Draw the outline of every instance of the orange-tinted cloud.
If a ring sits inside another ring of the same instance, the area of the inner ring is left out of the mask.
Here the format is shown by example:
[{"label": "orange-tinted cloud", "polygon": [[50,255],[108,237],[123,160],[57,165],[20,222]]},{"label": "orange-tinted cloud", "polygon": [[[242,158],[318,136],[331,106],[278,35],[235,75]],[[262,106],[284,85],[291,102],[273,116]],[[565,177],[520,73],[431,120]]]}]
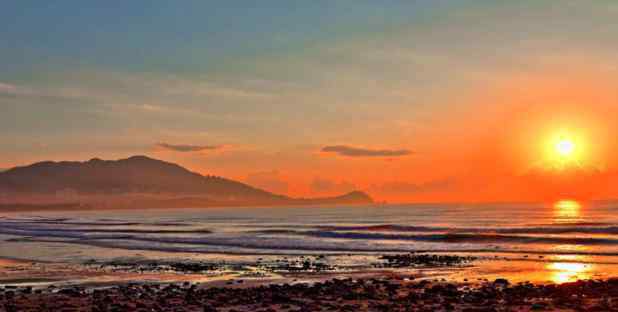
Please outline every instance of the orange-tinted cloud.
[{"label": "orange-tinted cloud", "polygon": [[162,143],[158,143],[156,145],[164,149],[173,151],[178,152],[197,152],[207,150],[216,150],[221,148],[221,146],[211,145],[192,145],[176,144]]},{"label": "orange-tinted cloud", "polygon": [[417,194],[448,191],[454,189],[456,185],[456,181],[453,178],[434,180],[422,183],[414,183],[403,181],[391,181],[376,185],[373,185],[370,190],[382,194],[387,194],[391,196],[413,196]]},{"label": "orange-tinted cloud", "polygon": [[403,149],[392,150],[386,149],[371,149],[365,148],[355,147],[344,145],[335,145],[333,146],[327,146],[322,148],[322,152],[331,153],[335,153],[343,156],[354,157],[395,157],[404,156],[412,154],[411,150]]},{"label": "orange-tinted cloud", "polygon": [[313,194],[326,195],[331,195],[347,193],[358,189],[355,185],[349,182],[345,181],[334,181],[329,179],[321,178],[314,178],[310,185],[310,188]]},{"label": "orange-tinted cloud", "polygon": [[276,170],[270,171],[265,171],[253,173],[248,175],[246,179],[246,182],[251,185],[277,194],[287,194],[289,187],[288,183],[282,176],[280,172]]},{"label": "orange-tinted cloud", "polygon": [[16,93],[17,93],[17,87],[11,84],[4,83],[0,82],[0,94],[3,94],[12,95]]}]

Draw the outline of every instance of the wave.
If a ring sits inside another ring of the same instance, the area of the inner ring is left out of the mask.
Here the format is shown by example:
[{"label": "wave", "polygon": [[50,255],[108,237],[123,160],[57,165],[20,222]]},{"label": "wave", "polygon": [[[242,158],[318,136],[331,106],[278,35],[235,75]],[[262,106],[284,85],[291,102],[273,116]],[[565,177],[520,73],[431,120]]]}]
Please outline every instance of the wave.
[{"label": "wave", "polygon": [[[497,250],[493,248],[469,248],[419,249],[400,247],[379,247],[369,248],[354,246],[308,246],[271,244],[256,244],[245,242],[214,242],[207,244],[188,244],[172,243],[163,245],[153,244],[143,244],[130,240],[125,241],[119,240],[79,240],[63,241],[64,244],[94,246],[94,247],[115,249],[180,253],[213,254],[244,255],[316,255],[329,254],[348,255],[352,254],[359,255],[372,255],[388,253],[430,253],[434,254],[449,253],[484,254],[488,254],[489,259],[495,259],[495,254],[532,255],[546,256],[559,255],[599,256],[618,257],[618,251],[578,251],[556,250],[512,249]],[[31,238],[12,239],[7,241],[20,242],[40,242],[59,243],[58,241],[44,238]],[[544,262],[552,262],[556,260],[537,258],[511,259],[514,260]],[[576,263],[595,263],[618,264],[614,262],[599,262],[592,260],[588,261],[577,260]],[[559,262],[572,262],[567,259]]]},{"label": "wave", "polygon": [[608,238],[584,237],[550,237],[528,236],[512,235],[490,234],[457,233],[435,234],[422,234],[416,235],[396,234],[376,233],[354,232],[305,231],[307,232],[297,232],[296,235],[300,235],[323,238],[367,240],[398,240],[428,242],[445,243],[489,243],[496,244],[500,243],[535,244],[564,244],[587,245],[618,245],[618,239]]},{"label": "wave", "polygon": [[[66,238],[97,238],[96,234],[111,234],[115,237],[130,238],[134,236],[126,236],[129,234],[193,234],[200,235],[214,233],[208,229],[107,229],[103,228],[91,229],[52,228],[43,228],[23,226],[24,225],[17,226],[0,223],[1,228],[0,231],[1,234],[17,235],[32,236],[44,236]],[[110,237],[109,235],[102,236],[100,237],[106,238]]]},{"label": "wave", "polygon": [[[197,223],[163,222],[131,222],[115,219],[101,219],[90,221],[75,219],[42,219],[37,218],[19,219],[0,218],[0,234],[15,236],[6,241],[52,242],[134,250],[151,250],[173,252],[234,253],[249,254],[325,252],[349,253],[402,252],[439,252],[443,251],[462,252],[504,252],[523,253],[523,249],[539,249],[538,245],[547,250],[527,253],[556,254],[579,254],[594,255],[597,250],[593,252],[584,251],[580,253],[571,251],[557,252],[546,247],[550,245],[583,245],[610,246],[597,254],[608,255],[617,255],[618,237],[618,226],[593,226],[586,224],[555,226],[512,227],[500,228],[425,226],[415,226],[391,224],[383,224],[356,226],[334,225],[298,226],[287,224],[239,229],[237,225],[218,232],[196,227]],[[134,228],[133,225],[146,226],[156,226],[156,228]],[[603,237],[586,234],[608,234]],[[172,225],[180,228],[165,228]]]},{"label": "wave", "polygon": [[394,225],[388,224],[369,226],[320,226],[319,229],[329,231],[348,231],[371,232],[437,232],[460,233],[472,233],[476,234],[483,233],[510,234],[602,234],[618,234],[618,226],[587,226],[593,223],[580,223],[585,225],[575,225],[571,224],[565,225],[553,225],[533,227],[486,228],[469,228],[447,227],[411,226]]},{"label": "wave", "polygon": [[[43,237],[50,237],[74,239],[129,239],[137,241],[149,241],[157,243],[208,244],[218,244],[223,239],[229,242],[246,240],[248,236],[254,239],[272,240],[297,237],[309,237],[321,239],[341,239],[372,242],[379,240],[420,242],[450,244],[553,244],[560,245],[564,244],[579,245],[618,245],[618,237],[544,236],[539,235],[533,236],[527,234],[557,234],[589,231],[586,233],[613,233],[618,231],[618,227],[604,228],[572,228],[554,229],[562,231],[548,231],[550,228],[514,229],[486,229],[482,232],[474,232],[470,229],[448,230],[451,232],[439,233],[431,232],[442,230],[442,228],[389,226],[367,227],[337,227],[338,231],[312,230],[270,229],[254,231],[230,233],[212,238],[206,238],[203,234],[212,234],[212,230],[206,229],[109,229],[101,228],[89,229],[41,227],[27,223],[0,222],[0,234]],[[196,236],[168,236],[172,234],[193,234]],[[160,234],[166,236],[142,236],[138,234]],[[409,232],[403,231],[405,227]],[[303,239],[294,239],[300,241]]]},{"label": "wave", "polygon": [[72,220],[67,218],[49,219],[24,219],[6,218],[2,218],[2,223],[15,224],[30,224],[53,225],[63,225],[86,226],[160,226],[164,227],[169,226],[190,226],[186,223],[174,222],[135,222],[119,221],[108,219],[101,219],[97,221],[69,221]]},{"label": "wave", "polygon": [[559,223],[561,222],[555,223],[535,224],[530,224],[529,226],[533,227],[540,226],[553,226],[558,227],[567,225],[570,226],[609,226],[613,225],[613,223],[601,222],[579,221],[577,222],[573,222]]},{"label": "wave", "polygon": [[[322,239],[341,239],[363,241],[367,244],[371,244],[377,240],[402,241],[450,244],[518,244],[522,245],[531,244],[580,245],[618,245],[618,239],[610,238],[586,237],[548,237],[490,234],[420,234],[416,235],[380,233],[352,232],[308,231],[294,231],[288,230],[281,232],[270,232],[276,236],[253,236],[245,235],[205,237],[143,236],[130,235],[130,233],[116,232],[99,233],[95,230],[20,229],[14,228],[1,228],[0,233],[3,234],[36,237],[48,237],[72,239],[91,240],[123,239],[127,240],[167,244],[215,245],[228,244],[240,247],[277,249],[283,242],[291,241],[299,247],[304,244],[309,244],[302,239],[294,239],[294,237],[310,237]],[[325,245],[333,242],[321,241],[311,243],[319,245]],[[281,233],[285,237],[277,237]],[[335,243],[340,245],[341,241]]]},{"label": "wave", "polygon": [[82,233],[86,234],[95,233],[102,233],[125,234],[210,234],[214,232],[212,230],[206,229],[177,230],[161,229],[150,230],[144,229],[33,229],[11,228],[15,230],[26,231],[41,232],[46,233],[50,232],[63,233],[75,233],[79,234]]}]

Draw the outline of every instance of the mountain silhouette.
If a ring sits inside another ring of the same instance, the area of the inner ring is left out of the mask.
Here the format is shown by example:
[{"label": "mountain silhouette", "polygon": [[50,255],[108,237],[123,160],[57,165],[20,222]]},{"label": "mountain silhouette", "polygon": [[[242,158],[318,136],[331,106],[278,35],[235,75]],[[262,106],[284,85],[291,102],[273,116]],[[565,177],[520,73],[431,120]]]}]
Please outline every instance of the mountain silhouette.
[{"label": "mountain silhouette", "polygon": [[114,160],[103,160],[95,158],[85,162],[41,162],[26,166],[13,168],[0,173],[0,193],[7,194],[24,202],[24,198],[42,198],[51,197],[57,200],[65,194],[73,194],[69,198],[91,205],[95,202],[99,205],[106,201],[109,205],[122,206],[127,204],[157,207],[194,207],[219,205],[224,206],[249,205],[326,204],[358,204],[371,203],[372,199],[367,194],[357,191],[340,196],[325,198],[293,198],[268,192],[237,181],[215,176],[205,176],[188,170],[176,164],[142,156],[134,156],[126,159]]}]

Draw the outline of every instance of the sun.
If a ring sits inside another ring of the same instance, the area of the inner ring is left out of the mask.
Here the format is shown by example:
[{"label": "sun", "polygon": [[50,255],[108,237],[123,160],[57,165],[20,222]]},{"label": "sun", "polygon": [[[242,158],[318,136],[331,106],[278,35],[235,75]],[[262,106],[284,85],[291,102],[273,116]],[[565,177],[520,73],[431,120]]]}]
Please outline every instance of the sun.
[{"label": "sun", "polygon": [[547,137],[543,144],[543,150],[545,158],[545,163],[548,168],[559,169],[566,169],[575,166],[580,166],[584,160],[588,146],[580,133],[562,131]]},{"label": "sun", "polygon": [[576,145],[571,139],[565,138],[561,138],[555,145],[555,150],[558,154],[559,155],[563,157],[568,157],[573,155],[575,151],[576,147]]}]

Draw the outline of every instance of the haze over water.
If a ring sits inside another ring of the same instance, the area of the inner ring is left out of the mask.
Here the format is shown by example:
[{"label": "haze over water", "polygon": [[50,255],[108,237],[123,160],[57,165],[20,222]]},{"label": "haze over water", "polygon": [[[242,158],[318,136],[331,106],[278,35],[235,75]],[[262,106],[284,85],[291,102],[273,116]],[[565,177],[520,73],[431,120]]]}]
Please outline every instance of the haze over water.
[{"label": "haze over water", "polygon": [[351,207],[281,207],[277,208],[197,209],[75,212],[69,217],[64,212],[35,212],[17,215],[5,213],[0,220],[0,239],[7,240],[0,247],[0,257],[78,263],[90,260],[105,261],[116,259],[226,259],[231,262],[272,255],[332,254],[346,257],[333,256],[330,261],[356,265],[367,265],[367,257],[373,254],[413,252],[468,252],[486,261],[481,267],[505,276],[503,264],[505,256],[511,262],[507,266],[527,266],[527,272],[519,278],[559,282],[591,278],[608,273],[608,264],[618,263],[618,204],[611,202],[580,203],[569,199],[549,204],[430,204]]}]

